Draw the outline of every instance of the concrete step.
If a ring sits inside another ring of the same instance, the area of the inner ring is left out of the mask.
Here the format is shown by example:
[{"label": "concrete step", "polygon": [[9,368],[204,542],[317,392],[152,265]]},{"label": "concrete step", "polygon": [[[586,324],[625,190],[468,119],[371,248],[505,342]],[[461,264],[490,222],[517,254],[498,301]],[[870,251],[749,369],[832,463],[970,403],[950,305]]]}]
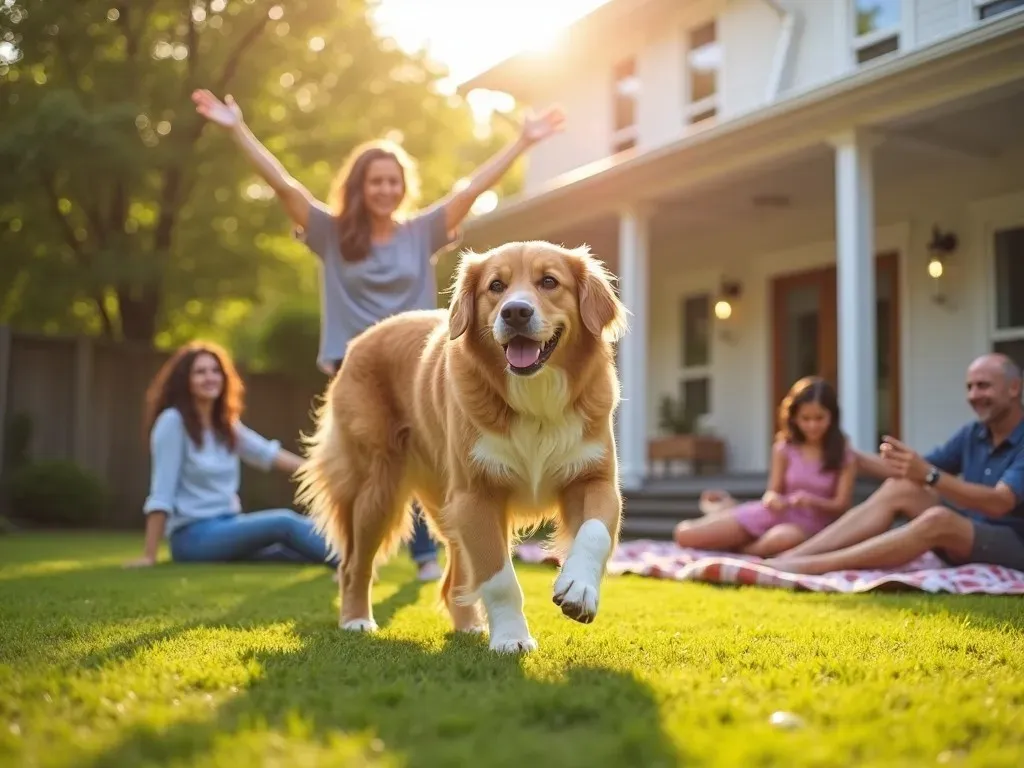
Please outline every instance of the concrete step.
[{"label": "concrete step", "polygon": [[[626,538],[644,538],[667,539],[671,537],[672,531],[679,521],[700,517],[699,498],[703,490],[712,488],[725,490],[740,502],[759,499],[763,494],[767,479],[765,475],[750,475],[685,477],[649,480],[640,490],[624,492],[624,512],[622,535]],[[854,503],[860,503],[876,490],[879,482],[865,478],[857,482],[854,489]]]}]

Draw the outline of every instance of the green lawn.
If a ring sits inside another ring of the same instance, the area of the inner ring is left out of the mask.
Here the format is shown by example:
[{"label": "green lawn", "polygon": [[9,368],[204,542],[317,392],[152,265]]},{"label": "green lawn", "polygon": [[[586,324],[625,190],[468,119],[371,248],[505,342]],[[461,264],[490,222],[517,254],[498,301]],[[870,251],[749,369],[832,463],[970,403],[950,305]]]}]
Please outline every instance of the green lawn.
[{"label": "green lawn", "polygon": [[[378,636],[344,634],[335,628],[336,593],[326,568],[286,566],[161,566],[144,571],[124,571],[119,563],[141,550],[138,536],[0,536],[0,764],[24,766],[224,766],[287,765],[524,766],[871,766],[934,765],[1021,766],[1024,757],[1024,601],[1019,598],[946,598],[915,595],[822,596],[619,577],[607,580],[597,621],[588,627],[564,619],[549,598],[554,570],[519,566],[538,652],[524,658],[495,657],[479,638],[452,637],[434,602],[436,585],[420,586],[404,555],[383,571],[376,593]],[[770,722],[775,711],[796,713],[798,727],[780,728]]]}]

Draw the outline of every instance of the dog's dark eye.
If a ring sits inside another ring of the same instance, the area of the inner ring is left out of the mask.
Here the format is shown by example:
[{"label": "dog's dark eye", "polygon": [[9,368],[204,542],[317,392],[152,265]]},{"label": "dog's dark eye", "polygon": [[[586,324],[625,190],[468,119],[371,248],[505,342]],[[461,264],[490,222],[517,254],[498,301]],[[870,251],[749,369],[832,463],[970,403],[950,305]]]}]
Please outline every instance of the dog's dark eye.
[{"label": "dog's dark eye", "polygon": [[558,287],[558,282],[553,276],[547,275],[542,278],[541,283],[541,287],[549,290]]},{"label": "dog's dark eye", "polygon": [[504,291],[505,287],[504,283],[499,280],[495,280],[490,283],[489,290],[495,293],[500,293]]}]

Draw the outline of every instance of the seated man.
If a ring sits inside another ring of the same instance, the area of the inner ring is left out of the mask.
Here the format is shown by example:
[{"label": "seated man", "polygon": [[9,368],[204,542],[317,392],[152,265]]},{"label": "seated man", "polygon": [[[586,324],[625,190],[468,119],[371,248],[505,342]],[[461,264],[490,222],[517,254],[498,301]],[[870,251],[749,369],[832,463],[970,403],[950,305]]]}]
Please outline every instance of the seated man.
[{"label": "seated man", "polygon": [[[975,360],[967,370],[967,400],[979,418],[961,428],[950,440],[923,457],[895,439],[885,438],[880,457],[859,456],[864,469],[889,478],[872,496],[813,537],[766,563],[781,571],[814,574],[851,569],[882,569],[900,566],[931,550],[951,564],[988,563],[1024,571],[1024,414],[1021,369],[1005,355],[987,354]],[[901,514],[911,519],[906,525],[892,529],[895,518]]]}]

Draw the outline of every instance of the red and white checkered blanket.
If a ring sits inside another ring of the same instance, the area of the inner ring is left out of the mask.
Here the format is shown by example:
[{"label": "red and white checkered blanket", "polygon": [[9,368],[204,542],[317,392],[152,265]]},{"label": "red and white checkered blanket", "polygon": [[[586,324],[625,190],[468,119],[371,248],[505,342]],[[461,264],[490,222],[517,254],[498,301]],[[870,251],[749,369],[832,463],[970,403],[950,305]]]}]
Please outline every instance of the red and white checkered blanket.
[{"label": "red and white checkered blanket", "polygon": [[[609,563],[608,572],[613,575],[628,574],[683,581],[687,580],[724,584],[773,587],[807,591],[856,593],[877,590],[918,590],[931,593],[1024,595],[1024,572],[986,564],[971,564],[949,568],[936,556],[929,553],[897,569],[839,571],[817,576],[784,573],[773,569],[754,557],[681,548],[670,542],[647,540],[621,542]],[[558,564],[540,544],[523,543],[517,549],[516,556],[524,562]]]}]

